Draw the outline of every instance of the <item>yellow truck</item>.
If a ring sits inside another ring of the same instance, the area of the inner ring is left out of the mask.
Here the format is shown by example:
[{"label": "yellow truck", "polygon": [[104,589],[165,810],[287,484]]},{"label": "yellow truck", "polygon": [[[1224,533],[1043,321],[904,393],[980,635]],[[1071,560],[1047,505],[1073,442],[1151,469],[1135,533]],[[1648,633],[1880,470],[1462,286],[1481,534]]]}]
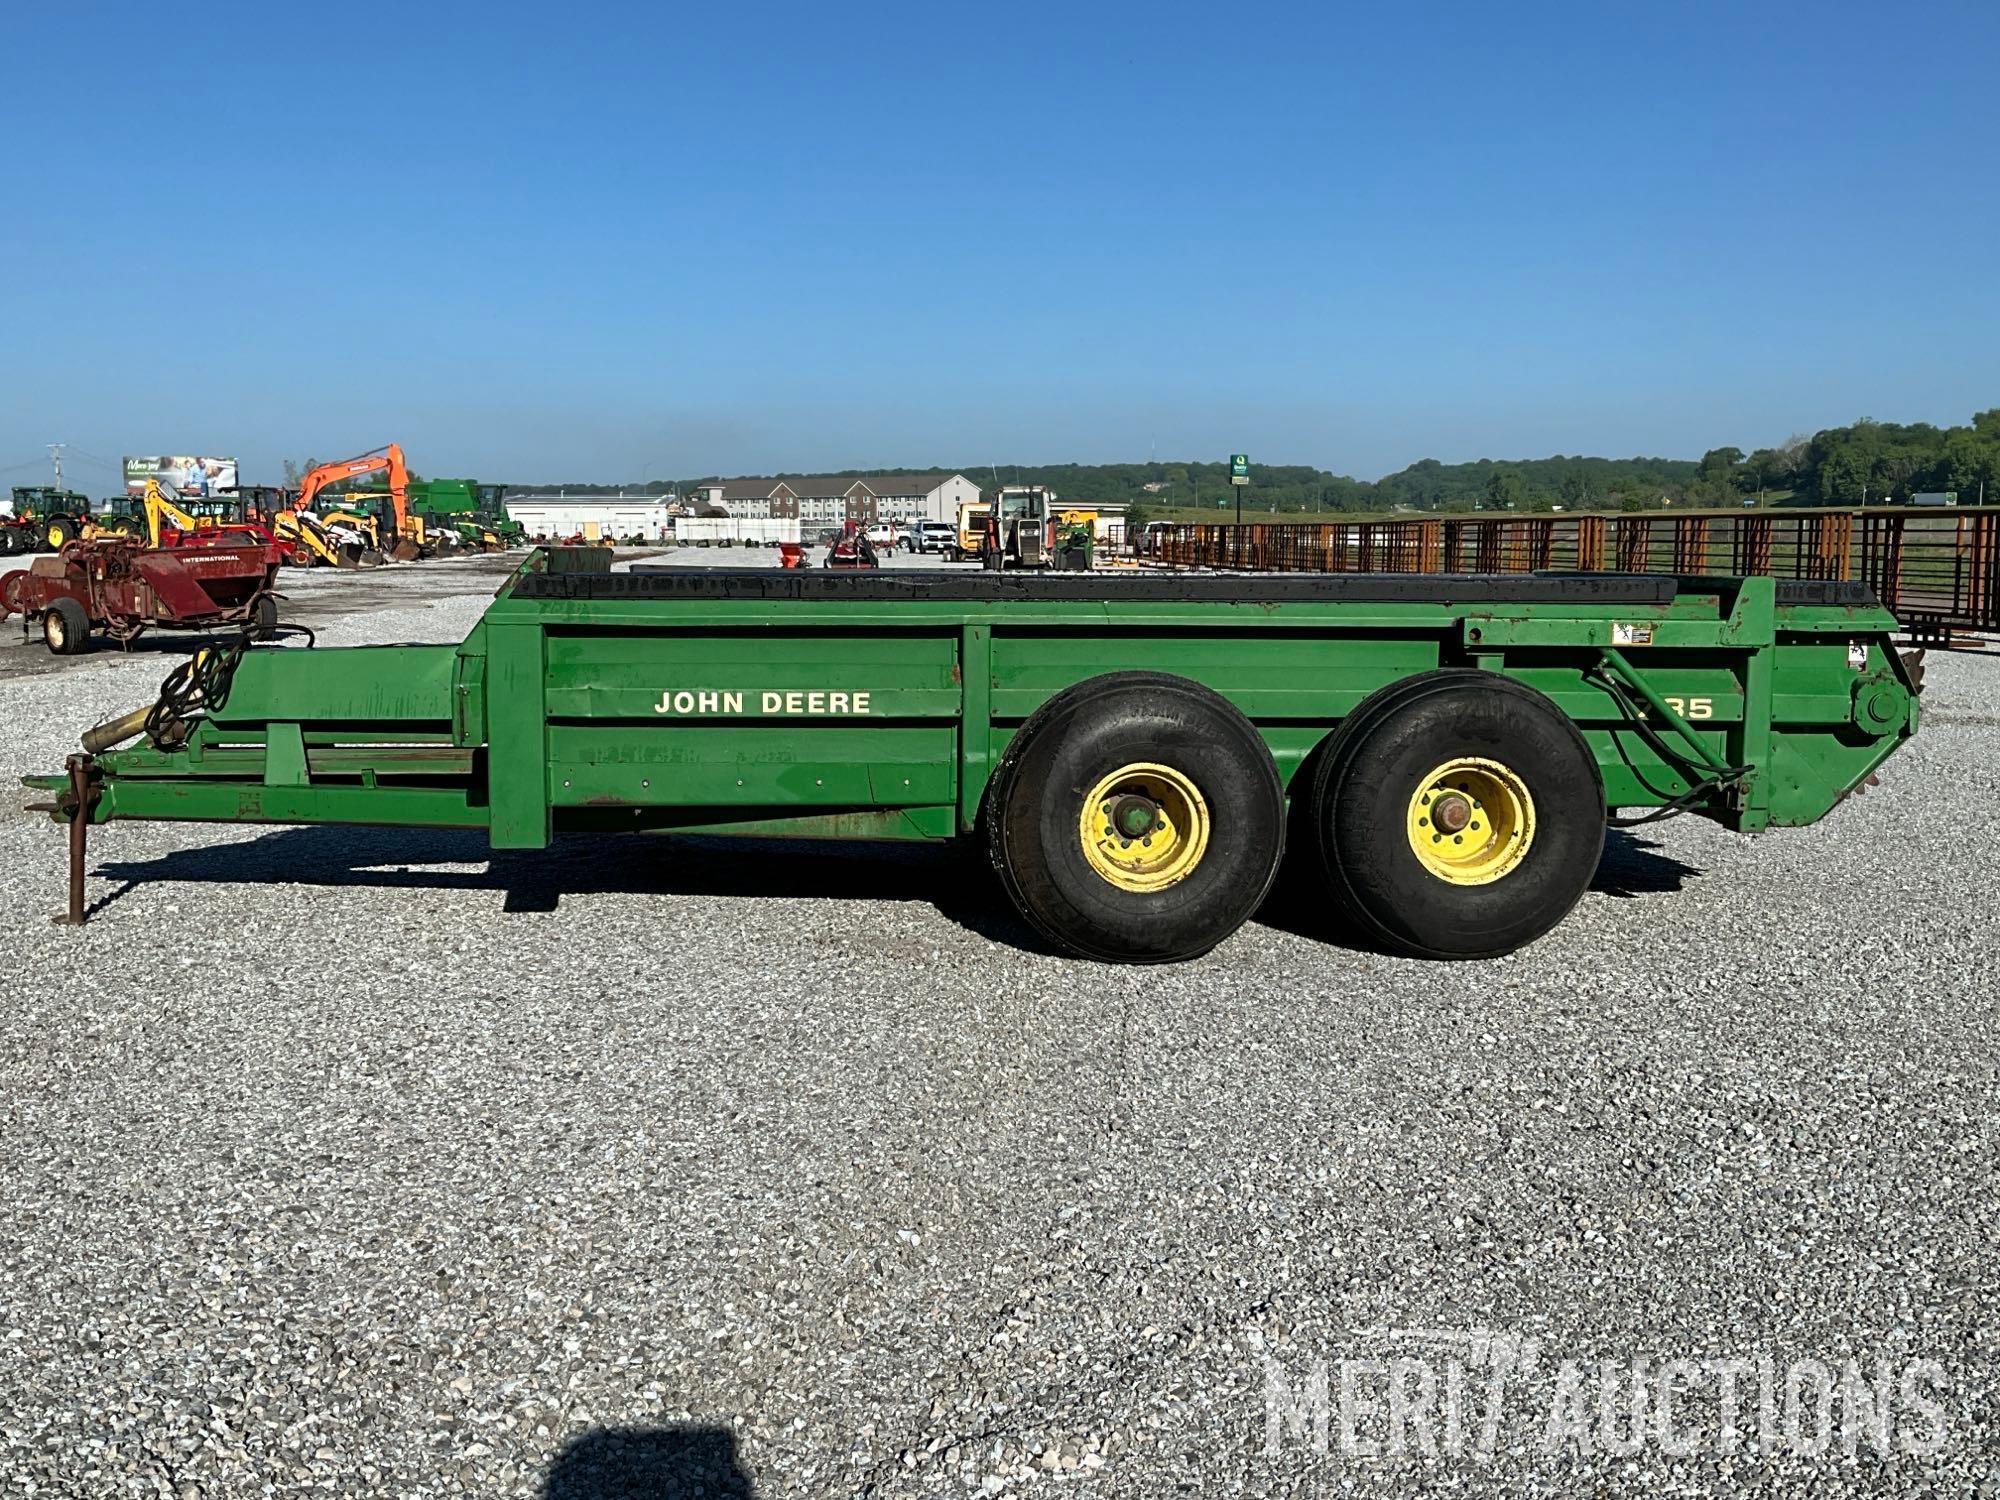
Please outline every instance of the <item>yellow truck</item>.
[{"label": "yellow truck", "polygon": [[959,501],[957,516],[957,531],[955,541],[944,550],[949,561],[977,560],[982,554],[985,546],[988,521],[992,513],[992,502],[982,499]]}]

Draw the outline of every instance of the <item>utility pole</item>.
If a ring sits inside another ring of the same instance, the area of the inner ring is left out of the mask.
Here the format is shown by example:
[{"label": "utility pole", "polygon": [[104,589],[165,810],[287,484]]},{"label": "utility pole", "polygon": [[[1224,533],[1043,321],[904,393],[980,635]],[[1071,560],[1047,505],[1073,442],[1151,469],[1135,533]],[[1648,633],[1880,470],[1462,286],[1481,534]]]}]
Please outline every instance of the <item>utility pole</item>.
[{"label": "utility pole", "polygon": [[54,486],[59,492],[63,487],[62,474],[61,450],[68,445],[62,443],[51,443],[47,445],[50,451],[54,473]]}]

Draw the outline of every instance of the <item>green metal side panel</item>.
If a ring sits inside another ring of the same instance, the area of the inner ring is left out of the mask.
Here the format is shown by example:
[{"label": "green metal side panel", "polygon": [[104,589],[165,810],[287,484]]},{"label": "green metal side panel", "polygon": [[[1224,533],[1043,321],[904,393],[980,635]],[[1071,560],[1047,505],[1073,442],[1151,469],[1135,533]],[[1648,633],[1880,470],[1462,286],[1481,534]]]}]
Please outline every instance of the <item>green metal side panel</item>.
[{"label": "green metal side panel", "polygon": [[863,807],[896,807],[953,802],[956,719],[947,724],[870,726],[699,721],[678,723],[556,723],[548,729],[551,805],[771,806],[788,804]]},{"label": "green metal side panel", "polygon": [[1438,667],[1445,642],[1442,634],[1356,634],[1298,630],[1224,633],[1165,630],[1126,634],[1113,629],[1077,634],[1056,631],[995,634],[991,652],[993,718],[1018,721],[1071,684],[1107,673],[1136,670],[1174,673],[1213,687],[1253,720],[1337,720],[1386,681]]},{"label": "green metal side panel", "polygon": [[[1388,597],[1350,602],[1055,598],[734,598],[689,589],[685,597],[527,597],[505,591],[461,646],[249,651],[223,703],[179,752],[135,748],[101,757],[106,792],[94,816],[274,821],[364,821],[489,827],[495,848],[540,848],[557,828],[683,829],[839,837],[941,837],[973,828],[993,763],[1024,719],[1065,686],[1113,671],[1150,670],[1191,677],[1227,696],[1256,723],[1287,781],[1354,705],[1385,684],[1446,664],[1498,670],[1545,694],[1576,722],[1597,759],[1612,806],[1657,807],[1688,791],[1697,761],[1736,770],[1728,793],[1703,810],[1739,828],[1811,821],[1890,754],[1914,724],[1914,705],[1879,609],[1777,605],[1771,580],[1685,580],[1670,600],[1657,588],[1645,604],[1582,602],[1469,605]],[[601,557],[536,554],[515,578],[602,568]],[[1632,691],[1611,685],[1607,661],[1643,688],[1650,736],[1632,726]]]},{"label": "green metal side panel", "polygon": [[1763,778],[1770,822],[1781,825],[1810,823],[1881,765],[1917,723],[1918,703],[1909,693],[1900,663],[1883,639],[1816,633],[1784,636],[1770,663],[1772,723]]},{"label": "green metal side panel", "polygon": [[219,725],[261,724],[269,721],[365,723],[387,725],[434,724],[447,729],[451,723],[457,648],[453,646],[375,646],[309,650],[274,648],[246,650],[232,678],[227,698],[210,716]]},{"label": "green metal side panel", "polygon": [[967,624],[962,627],[959,646],[959,666],[963,689],[962,719],[959,729],[957,752],[958,791],[955,825],[958,831],[969,833],[977,826],[981,802],[999,749],[992,741],[992,628],[984,624]]},{"label": "green metal side panel", "polygon": [[875,634],[798,633],[772,630],[728,633],[703,629],[616,634],[562,630],[548,634],[546,710],[550,718],[711,721],[753,719],[837,720],[854,723],[925,718],[957,718],[961,704],[954,636],[903,632]]},{"label": "green metal side panel", "polygon": [[545,634],[533,621],[495,620],[487,622],[487,658],[485,676],[487,767],[490,840],[494,848],[543,848],[550,836],[547,778],[548,749],[545,700]]}]

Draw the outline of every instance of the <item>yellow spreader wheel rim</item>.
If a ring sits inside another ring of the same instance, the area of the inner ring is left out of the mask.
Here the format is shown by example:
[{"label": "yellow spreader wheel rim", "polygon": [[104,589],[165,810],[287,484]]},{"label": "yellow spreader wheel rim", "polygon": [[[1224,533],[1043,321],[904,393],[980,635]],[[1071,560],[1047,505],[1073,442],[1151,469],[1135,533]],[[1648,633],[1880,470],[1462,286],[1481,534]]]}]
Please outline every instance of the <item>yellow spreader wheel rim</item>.
[{"label": "yellow spreader wheel rim", "polygon": [[1207,804],[1195,784],[1179,771],[1158,763],[1131,763],[1102,778],[1084,799],[1079,818],[1079,837],[1086,860],[1094,872],[1116,888],[1134,892],[1158,892],[1186,878],[1201,861],[1210,839],[1211,819]]},{"label": "yellow spreader wheel rim", "polygon": [[1534,803],[1523,780],[1506,765],[1490,759],[1467,757],[1444,762],[1423,778],[1409,799],[1407,818],[1409,843],[1427,872],[1455,885],[1477,885],[1499,880],[1519,865],[1531,846],[1537,825]]}]

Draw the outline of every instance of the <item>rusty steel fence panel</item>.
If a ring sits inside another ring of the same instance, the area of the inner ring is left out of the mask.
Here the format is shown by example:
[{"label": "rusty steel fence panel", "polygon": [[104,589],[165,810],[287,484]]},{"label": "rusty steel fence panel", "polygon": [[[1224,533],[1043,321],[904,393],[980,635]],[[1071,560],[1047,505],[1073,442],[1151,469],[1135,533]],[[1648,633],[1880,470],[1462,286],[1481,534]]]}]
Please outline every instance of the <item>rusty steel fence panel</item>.
[{"label": "rusty steel fence panel", "polygon": [[1865,581],[1912,632],[1942,640],[1954,629],[2000,630],[2000,509],[1895,507],[1860,510],[1795,509],[1524,516],[1438,516],[1389,520],[1233,525],[1193,523],[1156,528],[1145,543],[1152,560],[1173,566],[1270,571],[1422,573],[1452,572],[1507,573],[1594,571],[1769,575],[1784,578]]},{"label": "rusty steel fence panel", "polygon": [[1942,640],[1955,628],[2000,629],[2000,512],[1981,510],[1865,511],[1861,517],[1856,576],[1871,585],[1884,604],[1915,634]]}]

